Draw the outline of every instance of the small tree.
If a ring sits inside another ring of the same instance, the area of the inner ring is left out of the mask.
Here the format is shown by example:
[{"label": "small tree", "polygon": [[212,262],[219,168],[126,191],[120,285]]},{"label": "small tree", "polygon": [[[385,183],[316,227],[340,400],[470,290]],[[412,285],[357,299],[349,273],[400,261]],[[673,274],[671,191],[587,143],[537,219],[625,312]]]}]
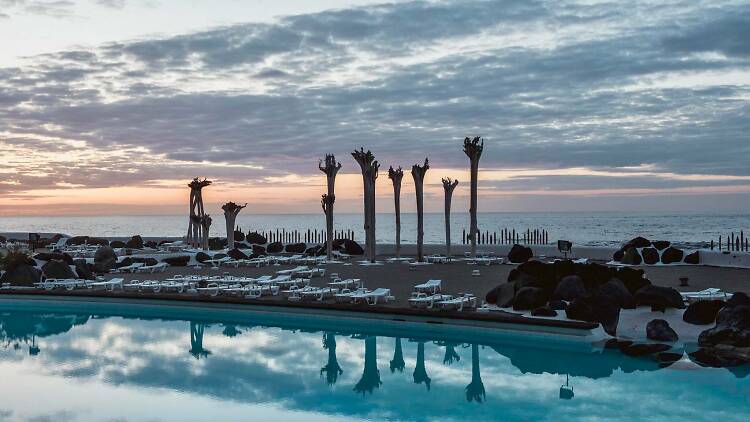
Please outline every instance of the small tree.
[{"label": "small tree", "polygon": [[447,257],[450,258],[451,256],[451,234],[450,219],[451,205],[452,195],[454,190],[458,184],[458,180],[453,180],[450,178],[443,178],[442,181],[444,189],[445,195],[445,223],[446,245],[446,249]]},{"label": "small tree", "polygon": [[424,382],[426,386],[428,391],[430,390],[431,380],[426,371],[425,363],[424,350],[424,342],[419,341],[417,348],[417,356],[415,368],[413,372],[413,380],[415,384],[421,384]]},{"label": "small tree", "polygon": [[324,160],[319,160],[319,169],[326,174],[327,186],[327,193],[322,196],[321,204],[326,217],[327,240],[326,244],[327,260],[332,261],[333,231],[333,213],[335,198],[334,188],[336,176],[342,165],[337,162],[333,154],[327,154]]},{"label": "small tree", "polygon": [[417,209],[417,258],[421,263],[423,260],[423,238],[424,234],[423,221],[423,187],[425,174],[429,168],[428,160],[426,157],[422,166],[417,164],[413,165],[411,172],[414,180],[416,197]]},{"label": "small tree", "polygon": [[227,239],[227,247],[229,250],[234,249],[234,238],[235,224],[236,218],[240,211],[248,205],[239,205],[233,202],[227,202],[221,207],[224,212],[225,219],[226,223]]},{"label": "small tree", "polygon": [[353,151],[352,155],[355,160],[360,166],[363,178],[364,192],[364,228],[366,239],[366,249],[368,253],[370,262],[375,262],[376,254],[375,215],[375,182],[378,176],[379,165],[378,161],[374,159],[374,155],[369,150],[365,152],[363,148]]},{"label": "small tree", "polygon": [[481,377],[479,359],[478,344],[472,344],[472,378],[470,383],[465,387],[466,398],[468,402],[475,401],[479,403],[483,402],[486,398],[486,392]]},{"label": "small tree", "polygon": [[472,256],[476,256],[476,247],[478,232],[477,214],[478,166],[483,150],[483,140],[478,136],[471,139],[467,136],[464,141],[464,152],[470,160],[471,175],[470,194],[470,228],[469,237],[471,244],[471,252]]},{"label": "small tree", "polygon": [[396,257],[400,259],[401,242],[400,235],[401,231],[400,220],[400,196],[401,184],[403,176],[403,171],[401,167],[395,170],[390,166],[388,174],[389,179],[392,181],[394,193],[395,222],[396,228]]}]

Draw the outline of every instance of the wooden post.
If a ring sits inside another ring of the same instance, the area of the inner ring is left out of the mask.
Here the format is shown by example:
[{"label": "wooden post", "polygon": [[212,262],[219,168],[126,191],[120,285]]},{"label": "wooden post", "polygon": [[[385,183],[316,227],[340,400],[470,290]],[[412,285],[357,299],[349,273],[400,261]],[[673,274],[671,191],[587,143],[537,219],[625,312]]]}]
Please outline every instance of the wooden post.
[{"label": "wooden post", "polygon": [[423,191],[424,177],[429,167],[428,159],[426,157],[423,165],[415,164],[412,167],[411,173],[413,177],[415,185],[415,190],[417,210],[417,259],[419,262],[423,262],[423,238],[424,234],[423,227]]},{"label": "wooden post", "polygon": [[366,249],[368,252],[370,262],[374,263],[376,258],[375,214],[375,182],[378,176],[379,165],[378,161],[374,159],[374,155],[369,150],[365,152],[363,148],[353,151],[351,155],[360,166],[363,178],[364,192],[364,216],[365,218],[364,229],[366,236]]},{"label": "wooden post", "polygon": [[472,256],[476,257],[476,244],[478,231],[477,212],[478,180],[478,166],[483,150],[483,140],[478,136],[471,139],[467,136],[464,140],[464,145],[463,150],[470,161],[471,180],[470,185],[470,227],[469,238],[471,242],[471,252]]},{"label": "wooden post", "polygon": [[400,196],[401,184],[403,176],[403,171],[401,166],[394,170],[392,166],[389,167],[388,176],[392,182],[394,194],[394,204],[396,232],[396,257],[400,259],[401,241],[400,236],[401,232],[400,211]]},{"label": "wooden post", "polygon": [[445,196],[445,224],[446,246],[447,257],[450,258],[451,256],[451,235],[450,218],[452,195],[454,190],[458,184],[458,180],[451,180],[451,178],[443,178],[442,180]]}]

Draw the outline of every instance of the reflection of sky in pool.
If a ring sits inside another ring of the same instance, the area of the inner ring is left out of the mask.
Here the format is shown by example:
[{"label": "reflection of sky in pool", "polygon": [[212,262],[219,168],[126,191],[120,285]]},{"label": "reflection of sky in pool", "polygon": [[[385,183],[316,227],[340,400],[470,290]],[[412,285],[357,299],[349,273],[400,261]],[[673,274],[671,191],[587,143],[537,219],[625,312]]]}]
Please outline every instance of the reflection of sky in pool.
[{"label": "reflection of sky in pool", "polygon": [[[308,317],[297,325],[260,316],[194,317],[190,310],[162,315],[171,319],[136,319],[113,315],[48,310],[16,311],[2,304],[0,312],[0,420],[68,421],[109,420],[145,421],[158,420],[204,421],[237,420],[516,420],[545,419],[568,420],[617,418],[634,420],[685,419],[747,420],[750,402],[750,379],[745,372],[722,369],[661,369],[649,360],[624,357],[616,352],[544,342],[543,347],[531,348],[521,345],[532,340],[507,335],[469,336],[432,327],[429,336],[368,322],[365,327]],[[568,372],[575,396],[569,400],[559,399]],[[156,307],[149,316],[160,317]]]}]

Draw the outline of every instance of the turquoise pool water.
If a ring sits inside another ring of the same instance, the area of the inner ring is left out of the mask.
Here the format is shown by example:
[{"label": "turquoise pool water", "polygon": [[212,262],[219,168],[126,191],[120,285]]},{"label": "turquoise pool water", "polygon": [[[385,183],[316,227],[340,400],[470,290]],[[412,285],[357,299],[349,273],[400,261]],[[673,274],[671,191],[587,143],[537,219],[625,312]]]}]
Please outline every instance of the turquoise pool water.
[{"label": "turquoise pool water", "polygon": [[479,332],[425,324],[415,327],[408,323],[359,321],[323,317],[259,314],[250,312],[133,305],[49,304],[0,301],[0,306],[0,421],[186,421],[273,420],[296,421],[366,420],[426,421],[431,420],[704,420],[748,420],[750,408],[750,369],[698,369],[689,365],[661,368],[651,360],[632,358],[584,342],[493,332]]}]

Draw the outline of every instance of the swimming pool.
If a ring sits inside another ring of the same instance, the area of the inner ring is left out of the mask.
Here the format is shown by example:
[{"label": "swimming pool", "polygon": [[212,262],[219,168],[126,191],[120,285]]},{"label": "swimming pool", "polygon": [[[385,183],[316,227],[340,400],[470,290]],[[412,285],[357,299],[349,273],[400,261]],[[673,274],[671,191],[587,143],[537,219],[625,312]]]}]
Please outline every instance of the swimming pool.
[{"label": "swimming pool", "polygon": [[330,420],[597,420],[606,418],[664,420],[747,420],[750,406],[750,368],[728,369],[701,368],[682,362],[666,368],[647,358],[633,358],[582,340],[464,329],[430,324],[419,325],[244,311],[129,304],[41,303],[2,300],[0,306],[0,420],[125,421],[178,420],[182,421],[267,420],[303,421]]}]

